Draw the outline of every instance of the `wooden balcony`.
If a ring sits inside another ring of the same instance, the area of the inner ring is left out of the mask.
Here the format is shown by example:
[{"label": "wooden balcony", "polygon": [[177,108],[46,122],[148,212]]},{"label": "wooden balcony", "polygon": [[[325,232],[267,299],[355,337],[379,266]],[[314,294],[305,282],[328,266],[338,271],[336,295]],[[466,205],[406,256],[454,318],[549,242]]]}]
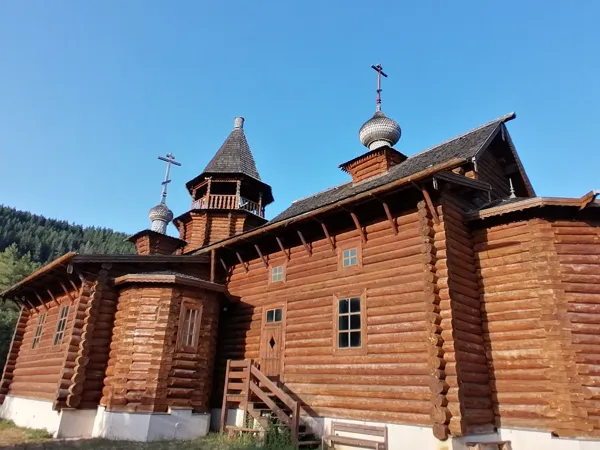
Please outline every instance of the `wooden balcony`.
[{"label": "wooden balcony", "polygon": [[257,203],[249,200],[243,197],[239,197],[239,201],[237,195],[208,195],[192,202],[192,209],[241,209],[254,214],[260,217],[264,217],[264,209]]}]

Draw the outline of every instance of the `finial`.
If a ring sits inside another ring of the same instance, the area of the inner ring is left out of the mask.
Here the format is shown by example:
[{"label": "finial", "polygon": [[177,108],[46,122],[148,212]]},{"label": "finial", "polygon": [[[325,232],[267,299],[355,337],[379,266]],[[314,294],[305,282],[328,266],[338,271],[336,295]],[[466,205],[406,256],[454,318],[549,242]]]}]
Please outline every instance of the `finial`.
[{"label": "finial", "polygon": [[181,166],[181,163],[175,161],[175,157],[172,153],[168,153],[165,157],[159,156],[158,158],[159,160],[167,162],[167,166],[166,170],[165,179],[162,183],[163,189],[162,187],[161,202],[162,204],[166,204],[167,190],[167,185],[171,181],[169,178],[171,165]]},{"label": "finial", "polygon": [[509,178],[510,190],[510,194],[509,198],[516,198],[516,196],[513,185],[512,180],[512,178]]},{"label": "finial", "polygon": [[245,120],[243,117],[236,117],[234,120],[234,128],[236,128],[243,129],[243,125]]},{"label": "finial", "polygon": [[378,65],[372,65],[371,67],[378,73],[377,78],[377,90],[376,111],[381,111],[381,91],[382,93],[381,84],[381,76],[386,77],[388,75],[383,72],[383,68],[381,64],[376,64]]}]

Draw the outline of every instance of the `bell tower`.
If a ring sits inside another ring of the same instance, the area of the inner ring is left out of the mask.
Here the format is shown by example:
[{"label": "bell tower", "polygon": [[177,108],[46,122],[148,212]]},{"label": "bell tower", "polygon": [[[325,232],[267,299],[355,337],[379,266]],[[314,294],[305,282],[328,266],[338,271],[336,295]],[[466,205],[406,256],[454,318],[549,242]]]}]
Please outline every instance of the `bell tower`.
[{"label": "bell tower", "polygon": [[235,117],[234,128],[202,173],[186,184],[191,200],[191,210],[173,220],[180,233],[180,238],[188,243],[182,251],[186,253],[262,225],[267,222],[265,218],[265,206],[274,201],[270,186],[261,180],[243,129],[244,117]]}]

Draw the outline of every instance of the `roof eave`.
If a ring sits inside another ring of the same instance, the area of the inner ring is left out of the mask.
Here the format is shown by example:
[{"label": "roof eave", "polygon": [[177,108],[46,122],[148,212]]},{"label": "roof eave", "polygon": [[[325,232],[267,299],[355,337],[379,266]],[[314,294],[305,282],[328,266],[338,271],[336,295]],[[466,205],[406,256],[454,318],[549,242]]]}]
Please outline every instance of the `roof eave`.
[{"label": "roof eave", "polygon": [[538,208],[550,206],[557,207],[569,207],[581,210],[585,208],[600,208],[600,200],[594,200],[582,206],[582,198],[562,198],[540,197],[534,197],[518,202],[511,203],[504,205],[500,205],[467,214],[465,217],[466,221],[475,221],[498,216],[506,214],[518,212],[534,208]]},{"label": "roof eave", "polygon": [[289,218],[274,222],[270,222],[262,226],[241,234],[223,240],[201,248],[195,251],[194,254],[198,255],[206,253],[214,249],[220,248],[274,229],[288,225],[298,221],[318,215],[323,213],[367,198],[371,198],[375,195],[419,181],[430,177],[436,173],[443,170],[451,170],[468,162],[465,158],[454,158],[453,159],[421,171],[406,177],[404,177],[366,191],[320,207]]}]

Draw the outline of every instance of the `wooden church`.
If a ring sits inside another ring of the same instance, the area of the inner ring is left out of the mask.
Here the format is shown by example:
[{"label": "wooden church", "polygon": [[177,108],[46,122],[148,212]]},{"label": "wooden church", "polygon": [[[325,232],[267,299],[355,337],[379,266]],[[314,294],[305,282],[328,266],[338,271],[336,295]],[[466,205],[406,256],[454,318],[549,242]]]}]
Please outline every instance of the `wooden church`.
[{"label": "wooden church", "polygon": [[[551,449],[588,450],[600,448],[600,204],[594,190],[580,198],[537,198],[506,127],[515,114],[509,114],[419,153],[405,154],[394,148],[401,136],[400,126],[381,111],[379,88],[376,113],[361,128],[358,137],[367,150],[340,165],[349,182],[297,201],[269,222],[264,211],[273,200],[271,188],[259,175],[245,135],[243,118],[236,118],[233,130],[201,174],[187,183],[191,208],[176,218],[166,205],[166,179],[162,203],[150,210],[151,228],[132,236],[138,255],[102,255],[66,254],[1,294],[23,306],[0,384],[0,416],[25,426],[48,429],[58,437],[101,437],[132,440],[187,439],[205,435],[209,428],[254,433],[274,424],[286,427],[297,446],[310,449],[322,442],[334,448],[417,449]],[[165,234],[170,221],[178,228],[179,238]]]}]

